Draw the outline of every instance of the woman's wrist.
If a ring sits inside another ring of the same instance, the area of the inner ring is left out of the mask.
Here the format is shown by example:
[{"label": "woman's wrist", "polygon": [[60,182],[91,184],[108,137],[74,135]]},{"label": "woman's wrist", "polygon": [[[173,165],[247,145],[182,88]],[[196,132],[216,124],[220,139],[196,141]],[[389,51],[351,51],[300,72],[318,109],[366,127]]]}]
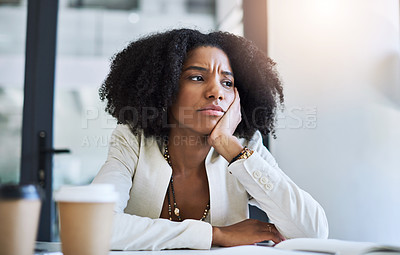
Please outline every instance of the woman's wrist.
[{"label": "woman's wrist", "polygon": [[243,149],[244,148],[236,137],[232,135],[219,135],[212,140],[211,144],[217,152],[221,155],[229,162],[231,162],[233,158],[239,154]]},{"label": "woman's wrist", "polygon": [[219,227],[217,227],[213,226],[212,229],[212,245],[219,246],[221,246],[221,237],[222,233]]},{"label": "woman's wrist", "polygon": [[254,151],[252,150],[251,150],[245,146],[241,152],[231,160],[229,164],[231,164],[237,160],[242,159],[246,159],[252,155]]}]

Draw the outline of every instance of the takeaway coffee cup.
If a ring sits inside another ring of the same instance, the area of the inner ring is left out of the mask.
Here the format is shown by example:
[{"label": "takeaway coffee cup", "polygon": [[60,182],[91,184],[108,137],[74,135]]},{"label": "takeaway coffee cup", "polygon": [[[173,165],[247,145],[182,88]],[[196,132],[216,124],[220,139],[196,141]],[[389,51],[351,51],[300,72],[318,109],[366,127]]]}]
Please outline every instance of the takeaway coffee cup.
[{"label": "takeaway coffee cup", "polygon": [[62,251],[64,255],[105,255],[109,253],[113,219],[113,211],[117,196],[113,185],[107,184],[94,184],[85,186],[64,186],[53,196],[58,203],[60,226],[60,235],[62,246]]},{"label": "takeaway coffee cup", "polygon": [[34,248],[38,227],[41,203],[40,197],[36,186],[32,185],[0,185],[0,255],[32,255],[34,251]]}]

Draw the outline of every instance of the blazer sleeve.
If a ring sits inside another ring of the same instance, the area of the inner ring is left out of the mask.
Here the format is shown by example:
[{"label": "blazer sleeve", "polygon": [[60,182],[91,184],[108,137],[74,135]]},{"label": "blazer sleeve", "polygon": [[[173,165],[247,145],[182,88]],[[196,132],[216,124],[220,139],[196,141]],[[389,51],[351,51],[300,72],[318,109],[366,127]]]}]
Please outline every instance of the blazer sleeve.
[{"label": "blazer sleeve", "polygon": [[130,191],[136,168],[139,154],[139,138],[131,133],[128,127],[120,125],[112,133],[108,157],[106,161],[92,183],[109,183],[114,185],[119,197],[114,210],[114,220],[112,237],[111,242],[111,249],[116,250],[157,250],[179,248],[202,249],[210,249],[212,240],[212,228],[210,224],[205,222],[194,220],[185,220],[182,222],[173,222],[166,219],[153,219],[124,213],[124,209],[126,208],[129,198]]},{"label": "blazer sleeve", "polygon": [[328,222],[324,211],[317,201],[312,198],[310,194],[301,189],[281,170],[273,157],[263,144],[261,134],[257,131],[253,138],[249,142],[247,146],[255,152],[248,158],[235,161],[228,167],[228,171],[235,176],[257,203],[262,210],[266,212],[271,221],[275,225],[282,235],[288,238],[310,237],[311,238],[328,238]]}]

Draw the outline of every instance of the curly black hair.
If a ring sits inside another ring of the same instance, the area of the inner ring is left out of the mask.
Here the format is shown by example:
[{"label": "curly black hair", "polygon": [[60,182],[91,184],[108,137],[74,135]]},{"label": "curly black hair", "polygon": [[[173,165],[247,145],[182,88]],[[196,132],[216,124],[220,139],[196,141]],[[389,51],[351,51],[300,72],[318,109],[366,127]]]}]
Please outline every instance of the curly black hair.
[{"label": "curly black hair", "polygon": [[211,46],[221,48],[227,55],[231,65],[235,80],[235,85],[240,93],[242,120],[235,131],[235,135],[249,139],[253,136],[255,131],[259,130],[264,136],[270,133],[274,134],[275,116],[278,104],[283,104],[284,99],[282,86],[273,61],[269,58],[248,39],[225,32],[213,32],[206,34],[190,29],[177,29],[150,35],[130,43],[125,49],[113,56],[109,73],[98,91],[102,101],[107,100],[106,111],[116,118],[119,123],[128,124],[135,135],[142,130],[146,137],[155,136],[155,137],[168,135],[169,130],[166,109],[172,105],[179,89],[179,81],[183,64],[189,51],[199,46]]}]

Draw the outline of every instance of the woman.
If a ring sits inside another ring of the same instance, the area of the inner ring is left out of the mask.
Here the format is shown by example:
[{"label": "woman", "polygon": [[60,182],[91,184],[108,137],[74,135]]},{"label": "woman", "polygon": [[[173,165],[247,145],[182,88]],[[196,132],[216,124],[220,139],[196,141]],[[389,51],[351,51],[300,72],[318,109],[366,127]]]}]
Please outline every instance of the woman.
[{"label": "woman", "polygon": [[[196,30],[180,29],[152,35],[131,43],[114,57],[109,74],[100,89],[100,98],[107,101],[107,111],[118,120],[119,124],[112,134],[108,158],[98,175],[94,178],[94,183],[113,183],[120,195],[115,211],[114,229],[111,248],[126,250],[154,250],[180,248],[209,249],[211,245],[232,246],[271,240],[277,243],[287,238],[306,237],[327,238],[328,228],[324,211],[312,197],[293,183],[280,169],[272,156],[262,143],[262,136],[274,131],[274,117],[278,103],[283,103],[282,87],[274,68],[274,63],[246,39],[227,33],[218,32],[203,34]],[[267,213],[273,224],[248,219],[248,202],[256,205]]]}]

